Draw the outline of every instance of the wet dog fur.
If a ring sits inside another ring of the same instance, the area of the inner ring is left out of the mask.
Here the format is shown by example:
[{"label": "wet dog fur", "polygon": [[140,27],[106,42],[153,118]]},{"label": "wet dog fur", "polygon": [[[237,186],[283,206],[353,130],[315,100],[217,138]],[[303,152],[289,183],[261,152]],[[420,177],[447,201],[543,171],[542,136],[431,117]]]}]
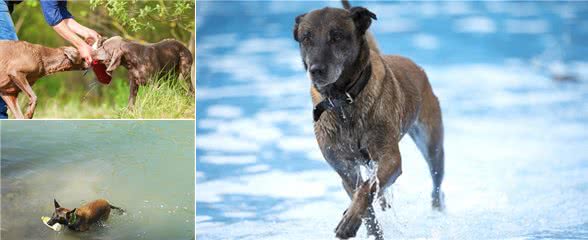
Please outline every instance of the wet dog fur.
[{"label": "wet dog fur", "polygon": [[100,199],[93,201],[74,209],[70,210],[70,209],[61,207],[59,203],[54,198],[54,204],[55,210],[47,224],[51,226],[57,223],[67,226],[70,230],[83,232],[89,230],[91,226],[103,221],[108,220],[111,210],[118,210],[120,214],[124,212],[124,210],[118,207],[112,206],[106,199]]},{"label": "wet dog fur", "polygon": [[[440,106],[423,69],[407,58],[394,55],[381,55],[371,34],[367,31],[376,15],[364,7],[351,7],[347,1],[342,1],[346,9],[326,8],[312,11],[296,17],[293,34],[300,47],[301,57],[311,83],[311,93],[312,101],[315,106],[326,99],[335,98],[334,94],[356,83],[360,74],[371,67],[371,77],[359,95],[349,104],[343,107],[349,119],[342,121],[335,111],[326,111],[314,124],[316,138],[324,158],[342,179],[342,185],[352,200],[335,230],[336,238],[347,239],[355,236],[363,220],[369,234],[379,239],[384,239],[382,229],[376,218],[372,203],[377,198],[383,210],[389,207],[383,194],[384,190],[396,181],[402,172],[400,151],[398,143],[407,132],[418,147],[428,164],[433,183],[432,198],[432,208],[442,210],[444,206],[441,188],[444,172],[443,126]],[[359,170],[362,165],[374,168],[375,175],[363,179]]]}]

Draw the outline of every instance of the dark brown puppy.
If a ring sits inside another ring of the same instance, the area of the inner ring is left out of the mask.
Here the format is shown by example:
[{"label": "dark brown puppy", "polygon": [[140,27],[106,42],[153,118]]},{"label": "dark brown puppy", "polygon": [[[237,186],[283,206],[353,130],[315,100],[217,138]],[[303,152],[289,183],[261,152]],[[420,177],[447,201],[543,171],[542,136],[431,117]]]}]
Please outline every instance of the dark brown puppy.
[{"label": "dark brown puppy", "polygon": [[61,207],[59,203],[54,199],[55,212],[53,214],[51,218],[47,223],[50,227],[57,223],[67,226],[70,230],[79,231],[86,231],[90,229],[90,226],[101,221],[106,221],[109,217],[111,209],[117,210],[121,213],[125,212],[120,208],[110,205],[108,201],[104,199],[95,200],[80,207],[72,210]]},{"label": "dark brown puppy", "polygon": [[[294,37],[299,43],[302,59],[308,75],[312,82],[311,94],[314,105],[315,133],[320,148],[324,157],[342,179],[344,188],[352,200],[335,230],[336,236],[343,239],[354,237],[364,218],[369,235],[373,235],[378,239],[383,239],[383,232],[375,216],[372,202],[374,198],[378,198],[383,209],[389,207],[382,194],[385,188],[391,185],[401,174],[401,157],[398,143],[406,133],[410,135],[427,161],[433,181],[432,207],[440,210],[444,207],[441,186],[444,170],[443,129],[440,106],[424,71],[409,59],[400,56],[380,55],[373,40],[367,32],[372,20],[376,18],[375,14],[362,7],[354,7],[349,9],[323,8],[297,17],[294,29]],[[361,165],[372,168],[376,174],[363,179],[359,170]]]},{"label": "dark brown puppy", "polygon": [[[44,76],[63,71],[80,70],[87,68],[87,64],[79,57],[79,52],[74,47],[47,48],[43,46],[22,41],[0,41],[0,92],[2,99],[6,102],[9,109],[15,118],[19,119],[26,118],[32,118],[36,107],[37,97],[33,91],[32,86],[38,79]],[[22,90],[29,97],[29,102],[27,110],[24,116],[18,104],[17,99],[18,95]]]},{"label": "dark brown puppy", "polygon": [[134,105],[139,86],[147,84],[150,79],[158,74],[164,74],[170,71],[175,71],[180,77],[188,82],[190,92],[194,94],[194,89],[190,77],[190,73],[193,60],[191,52],[180,42],[172,39],[168,39],[152,44],[141,44],[116,36],[106,40],[102,39],[98,43],[99,48],[93,54],[93,58],[103,62],[108,66],[106,71],[110,75],[120,65],[124,66],[128,71],[128,77],[130,88],[130,92],[128,104],[129,108]]}]

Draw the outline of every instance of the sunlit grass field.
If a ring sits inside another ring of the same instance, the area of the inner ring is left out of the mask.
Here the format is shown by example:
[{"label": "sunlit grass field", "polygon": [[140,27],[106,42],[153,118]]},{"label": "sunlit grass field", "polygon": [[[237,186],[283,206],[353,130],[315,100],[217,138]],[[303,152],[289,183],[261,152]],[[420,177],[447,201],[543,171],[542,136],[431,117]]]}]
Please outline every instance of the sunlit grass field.
[{"label": "sunlit grass field", "polygon": [[[195,96],[189,92],[188,82],[179,80],[172,74],[168,74],[157,79],[152,79],[150,84],[140,87],[134,108],[127,108],[129,88],[125,69],[115,72],[112,82],[108,85],[99,84],[91,71],[83,77],[83,71],[75,72],[61,73],[39,79],[33,88],[38,98],[34,119],[59,119],[63,118],[70,119],[193,119],[195,115]],[[29,99],[22,92],[19,96],[19,103],[24,113]],[[72,81],[81,81],[85,84],[74,83]],[[65,80],[61,79],[75,79],[73,80]]]}]

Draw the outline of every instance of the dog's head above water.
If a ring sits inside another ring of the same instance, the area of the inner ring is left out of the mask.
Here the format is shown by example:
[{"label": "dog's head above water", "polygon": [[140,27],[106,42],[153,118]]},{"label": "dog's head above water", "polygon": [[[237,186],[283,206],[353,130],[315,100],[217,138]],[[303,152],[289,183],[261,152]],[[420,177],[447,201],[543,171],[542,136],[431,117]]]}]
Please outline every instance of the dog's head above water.
[{"label": "dog's head above water", "polygon": [[313,84],[319,91],[325,87],[336,82],[341,77],[343,70],[353,65],[358,57],[362,47],[367,45],[363,44],[365,41],[365,33],[371,24],[372,19],[376,19],[376,15],[365,8],[361,7],[354,7],[348,10],[329,7],[312,11],[297,17],[293,32],[294,38],[299,43],[302,60],[307,73]]},{"label": "dog's head above water", "polygon": [[74,215],[76,210],[75,208],[72,210],[65,208],[61,207],[59,203],[54,199],[54,202],[55,210],[50,219],[47,223],[50,227],[57,223],[67,226]]}]

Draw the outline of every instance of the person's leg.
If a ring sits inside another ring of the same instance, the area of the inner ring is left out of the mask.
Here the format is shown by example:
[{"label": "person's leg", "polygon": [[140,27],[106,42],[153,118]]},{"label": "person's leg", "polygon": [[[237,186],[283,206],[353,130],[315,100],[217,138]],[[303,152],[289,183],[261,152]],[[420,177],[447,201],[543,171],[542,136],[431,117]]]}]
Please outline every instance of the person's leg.
[{"label": "person's leg", "polygon": [[[9,12],[8,13],[8,8],[6,4],[3,0],[0,0],[0,40],[18,40],[15,30],[14,25]],[[7,110],[7,106],[5,102],[0,97],[0,119],[8,119]]]}]

